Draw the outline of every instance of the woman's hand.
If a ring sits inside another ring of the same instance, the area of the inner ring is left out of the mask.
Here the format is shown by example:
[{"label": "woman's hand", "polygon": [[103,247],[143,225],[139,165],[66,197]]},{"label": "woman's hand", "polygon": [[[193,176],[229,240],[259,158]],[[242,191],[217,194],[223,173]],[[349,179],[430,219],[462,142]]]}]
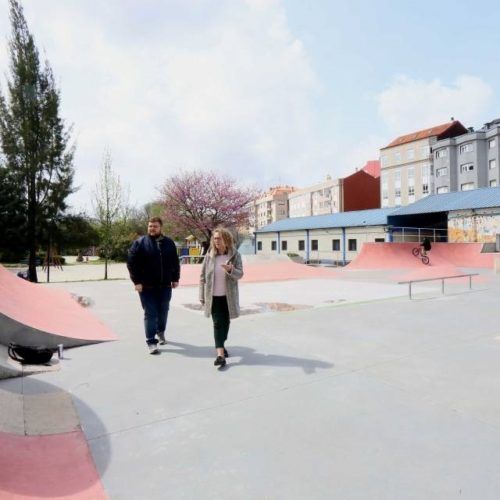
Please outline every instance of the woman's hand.
[{"label": "woman's hand", "polygon": [[228,273],[231,273],[233,269],[233,265],[231,264],[222,264],[222,268]]}]

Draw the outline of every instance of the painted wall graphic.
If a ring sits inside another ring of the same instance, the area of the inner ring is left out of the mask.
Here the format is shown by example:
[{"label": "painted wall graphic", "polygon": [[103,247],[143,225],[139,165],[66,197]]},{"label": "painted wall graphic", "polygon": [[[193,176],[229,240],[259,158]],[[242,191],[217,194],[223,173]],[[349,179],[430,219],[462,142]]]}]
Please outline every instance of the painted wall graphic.
[{"label": "painted wall graphic", "polygon": [[450,242],[469,242],[490,243],[496,241],[496,234],[500,234],[500,212],[497,210],[488,210],[483,210],[454,212],[449,214],[448,223],[448,234]]}]

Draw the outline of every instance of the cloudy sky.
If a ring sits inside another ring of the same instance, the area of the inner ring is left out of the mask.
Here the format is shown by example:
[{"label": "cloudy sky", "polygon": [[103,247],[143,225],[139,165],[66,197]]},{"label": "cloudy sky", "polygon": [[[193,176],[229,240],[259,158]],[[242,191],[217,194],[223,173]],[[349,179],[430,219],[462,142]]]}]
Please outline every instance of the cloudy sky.
[{"label": "cloudy sky", "polygon": [[[104,149],[111,150],[114,169],[131,189],[132,201],[139,205],[155,198],[164,178],[183,169],[214,169],[263,188],[277,184],[308,185],[324,179],[325,175],[342,176],[378,156],[378,150],[397,136],[448,121],[453,116],[467,126],[481,127],[484,122],[500,117],[499,2],[486,0],[478,4],[463,0],[400,2],[392,0],[307,0],[23,0],[25,14],[40,51],[50,62],[62,94],[62,113],[68,124],[73,124],[77,148],[75,162],[78,191],[70,200],[75,210],[88,209]],[[8,0],[0,0],[0,82],[4,86],[8,65],[7,41],[9,36]]]}]

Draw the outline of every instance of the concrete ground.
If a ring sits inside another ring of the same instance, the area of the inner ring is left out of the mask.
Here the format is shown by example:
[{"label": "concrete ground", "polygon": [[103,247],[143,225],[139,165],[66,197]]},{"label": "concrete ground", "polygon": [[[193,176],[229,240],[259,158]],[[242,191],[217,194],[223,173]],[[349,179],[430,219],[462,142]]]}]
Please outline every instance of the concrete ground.
[{"label": "concrete ground", "polygon": [[[60,371],[1,381],[0,390],[26,395],[65,390],[71,394],[105,489],[111,499],[368,499],[393,500],[498,499],[500,490],[500,365],[499,276],[486,271],[470,292],[466,283],[449,284],[443,297],[438,282],[417,286],[415,300],[407,299],[407,287],[383,280],[382,274],[357,273],[350,279],[348,274],[337,280],[314,279],[240,285],[241,302],[247,313],[232,323],[227,347],[231,355],[226,369],[219,371],[213,365],[214,354],[210,320],[186,305],[197,304],[197,287],[182,287],[174,292],[167,335],[168,342],[156,357],[146,353],[139,301],[129,281],[64,283],[54,285],[93,299],[92,310],[118,334],[120,341],[68,350]],[[279,303],[309,306],[286,312],[272,312],[255,304]]]}]

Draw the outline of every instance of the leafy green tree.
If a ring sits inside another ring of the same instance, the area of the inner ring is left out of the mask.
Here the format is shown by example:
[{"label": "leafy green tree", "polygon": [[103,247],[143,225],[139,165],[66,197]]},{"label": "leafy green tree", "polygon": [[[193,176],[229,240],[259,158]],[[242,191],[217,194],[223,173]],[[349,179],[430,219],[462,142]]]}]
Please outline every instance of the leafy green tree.
[{"label": "leafy green tree", "polygon": [[57,246],[61,254],[73,254],[89,247],[99,245],[100,239],[99,233],[97,227],[92,222],[86,214],[73,214],[64,216],[59,222],[53,237],[54,244]]},{"label": "leafy green tree", "polygon": [[23,203],[22,198],[19,194],[19,187],[8,169],[0,166],[0,233],[2,236],[0,239],[0,261],[7,262],[17,262],[25,255],[26,241],[26,219],[23,208]]},{"label": "leafy green tree", "polygon": [[23,203],[22,212],[26,218],[26,235],[29,254],[29,280],[36,282],[36,253],[42,228],[62,215],[66,208],[66,198],[73,190],[72,186],[74,173],[73,165],[74,147],[69,145],[70,133],[59,115],[60,95],[55,83],[53,73],[47,60],[41,65],[38,51],[25,19],[21,4],[16,0],[9,0],[12,34],[9,42],[10,58],[10,74],[7,78],[7,92],[5,97],[0,91],[0,140],[5,166],[18,184]]}]

